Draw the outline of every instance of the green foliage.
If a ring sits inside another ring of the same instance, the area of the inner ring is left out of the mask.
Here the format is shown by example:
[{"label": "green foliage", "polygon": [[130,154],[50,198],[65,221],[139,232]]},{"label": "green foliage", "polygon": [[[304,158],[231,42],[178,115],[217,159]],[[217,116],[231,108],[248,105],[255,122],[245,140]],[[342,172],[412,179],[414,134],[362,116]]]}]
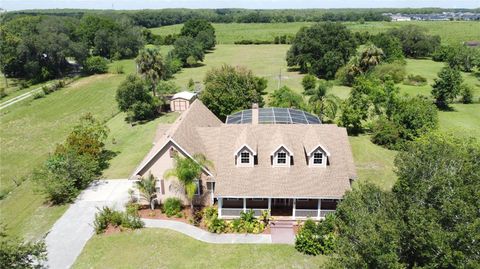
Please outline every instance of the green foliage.
[{"label": "green foliage", "polygon": [[473,103],[473,92],[472,88],[467,85],[463,85],[461,92],[460,91],[461,97],[461,102],[464,104],[469,104]]},{"label": "green foliage", "polygon": [[392,193],[383,191],[373,184],[360,184],[355,188],[346,194],[343,201],[339,204],[335,213],[337,218],[336,223],[338,233],[336,242],[335,253],[329,261],[329,268],[404,268],[404,264],[400,259],[399,251],[400,243],[400,234],[398,220],[396,213],[398,207]]},{"label": "green foliage", "polygon": [[399,126],[393,122],[387,119],[382,117],[375,122],[373,126],[372,131],[371,141],[375,144],[379,145],[384,146],[390,149],[395,149],[396,145],[400,139],[400,134],[398,128]]},{"label": "green foliage", "polygon": [[93,224],[96,233],[99,234],[103,233],[108,227],[110,225],[114,227],[117,227],[129,229],[136,229],[143,228],[145,224],[141,220],[137,214],[131,214],[128,212],[123,212],[114,210],[108,207],[104,207],[98,211],[95,215],[95,219]]},{"label": "green foliage", "polygon": [[167,79],[170,78],[176,73],[180,71],[183,65],[181,60],[177,58],[176,59],[173,55],[169,54],[170,55],[166,58],[165,65],[166,70],[165,71],[165,76]]},{"label": "green foliage", "polygon": [[289,88],[286,86],[284,86],[279,89],[274,91],[270,94],[270,97],[269,106],[273,107],[296,108],[301,109],[305,106],[304,101],[301,95],[293,91]]},{"label": "green foliage", "polygon": [[108,72],[108,62],[105,58],[98,56],[92,56],[87,58],[83,67],[83,71],[87,74],[89,75],[94,74],[99,74]]},{"label": "green foliage", "polygon": [[45,97],[45,95],[44,91],[38,91],[33,93],[33,98],[35,99],[39,99]]},{"label": "green foliage", "polygon": [[316,84],[317,80],[315,76],[308,74],[302,78],[302,82],[303,89],[304,91],[308,91],[313,90],[316,86]]},{"label": "green foliage", "polygon": [[1,224],[0,231],[0,263],[2,268],[17,269],[38,269],[47,268],[44,264],[47,259],[47,252],[45,243],[43,241],[37,242],[24,242],[17,238],[7,236],[5,226]]},{"label": "green foliage", "polygon": [[100,174],[102,169],[107,166],[108,156],[103,143],[107,136],[108,130],[104,124],[98,121],[90,114],[86,114],[80,118],[79,122],[67,137],[64,145],[58,145],[54,153],[47,159],[42,168],[34,173],[33,179],[36,183],[40,192],[46,195],[47,199],[56,204],[60,204],[71,201],[76,197],[79,192],[85,188]]},{"label": "green foliage", "polygon": [[182,201],[179,198],[175,197],[168,197],[164,202],[162,206],[162,211],[168,216],[166,217],[171,217],[176,215],[180,213],[182,211],[183,207]]},{"label": "green foliage", "polygon": [[249,211],[243,212],[240,213],[240,218],[236,219],[229,223],[228,227],[230,231],[237,233],[255,233],[255,234],[263,232],[267,223],[262,221],[258,219],[254,216],[254,212],[251,208]]},{"label": "green foliage", "polygon": [[377,66],[372,70],[371,75],[379,78],[380,80],[385,81],[389,79],[392,79],[395,83],[399,83],[403,81],[406,75],[405,64],[401,62],[397,61],[396,62],[386,63],[381,64]]},{"label": "green foliage", "polygon": [[307,220],[299,231],[295,239],[295,247],[298,251],[308,255],[330,254],[335,248],[336,235],[335,232],[336,227],[335,223],[336,219],[334,214],[328,214],[325,219],[317,224],[313,221],[309,219]]},{"label": "green foliage", "polygon": [[150,95],[146,85],[144,81],[138,77],[134,75],[129,75],[123,83],[117,88],[116,98],[118,106],[121,111],[129,113],[128,121],[145,120],[150,119],[156,115],[156,111],[157,103],[154,98]]},{"label": "green foliage", "polygon": [[225,232],[227,228],[227,224],[223,219],[219,219],[218,216],[218,210],[215,206],[210,206],[203,209],[203,222],[209,232],[217,233],[221,233]]},{"label": "green foliage", "polygon": [[398,180],[393,189],[393,193],[399,204],[399,211],[401,215],[400,236],[401,243],[400,256],[410,268],[414,266],[426,268],[475,268],[480,266],[479,252],[480,246],[480,234],[476,231],[480,228],[478,199],[480,187],[480,172],[478,168],[478,161],[480,157],[480,144],[475,138],[467,139],[450,135],[432,134],[419,139],[416,143],[411,143],[405,152],[400,152],[395,159],[397,170]]},{"label": "green foliage", "polygon": [[183,66],[188,66],[187,59],[190,57],[192,57],[198,61],[203,61],[204,57],[204,52],[202,44],[197,41],[192,37],[188,36],[181,36],[173,44],[174,48],[170,53],[170,57],[179,59],[182,62]]},{"label": "green foliage", "polygon": [[246,68],[223,65],[222,67],[209,70],[206,75],[204,82],[205,88],[201,93],[200,98],[205,105],[217,116],[222,120],[233,112],[243,109],[251,108],[252,103],[258,103],[260,107],[264,105],[263,97],[267,84],[265,79],[254,76],[252,72]]},{"label": "green foliage", "polygon": [[213,164],[202,155],[200,154],[194,154],[193,159],[189,157],[185,158],[176,153],[175,158],[175,163],[173,168],[166,171],[164,175],[165,179],[176,178],[183,186],[190,201],[190,205],[193,210],[193,200],[195,193],[197,193],[196,181],[201,179],[200,178],[204,169],[213,169]]},{"label": "green foliage", "polygon": [[426,85],[427,84],[427,80],[426,78],[419,75],[415,75],[411,74],[410,75],[409,74],[404,82],[405,85],[420,86]]},{"label": "green foliage", "polygon": [[434,79],[434,83],[432,86],[432,96],[436,99],[436,103],[439,108],[448,108],[448,104],[456,98],[460,92],[462,87],[463,79],[459,70],[448,66],[445,66],[438,74],[438,78]]},{"label": "green foliage", "polygon": [[160,81],[157,86],[156,89],[157,95],[162,96],[169,94],[177,93],[178,92],[180,88],[172,81]]},{"label": "green foliage", "polygon": [[414,25],[409,25],[393,29],[387,33],[399,39],[402,45],[403,52],[405,56],[415,58],[423,57],[427,57],[434,53],[440,46],[440,36],[432,36],[427,34],[425,29],[421,27]]},{"label": "green foliage", "polygon": [[329,94],[328,91],[332,88],[332,84],[324,80],[320,80],[317,87],[309,90],[304,91],[303,95],[309,96],[308,105],[309,103],[309,109],[314,113],[318,115],[321,121],[325,121],[326,117],[332,121],[335,120],[340,100],[339,98],[332,94]]},{"label": "green foliage", "polygon": [[433,61],[441,61],[446,62],[449,66],[453,68],[457,68],[465,72],[469,72],[473,71],[474,67],[479,66],[480,58],[480,49],[468,47],[464,45],[457,45],[453,46],[443,46],[436,50],[432,57]]},{"label": "green foliage", "polygon": [[344,25],[329,22],[316,24],[308,28],[304,27],[297,33],[293,41],[290,49],[287,53],[287,62],[288,66],[299,66],[301,71],[311,73],[323,78],[330,79],[334,77],[337,70],[347,62],[351,55],[355,54],[356,44],[356,40],[351,32]]},{"label": "green foliage", "polygon": [[372,43],[383,51],[384,55],[385,62],[390,63],[398,60],[402,60],[404,57],[402,49],[402,44],[398,38],[392,35],[385,33],[381,33],[371,37]]},{"label": "green foliage", "polygon": [[205,50],[214,48],[216,43],[215,38],[215,30],[211,23],[204,19],[192,19],[185,22],[180,32],[180,36],[188,36],[193,38],[203,46],[201,47]]},{"label": "green foliage", "polygon": [[384,53],[382,49],[379,48],[372,44],[371,44],[369,45],[368,45],[360,51],[359,56],[359,61],[358,66],[363,73],[365,73],[369,71],[381,63],[384,57]]},{"label": "green foliage", "polygon": [[152,90],[152,91],[155,96],[155,90],[160,80],[166,79],[166,67],[159,50],[155,48],[146,48],[141,50],[135,60],[138,68],[138,71],[144,78],[148,87]]},{"label": "green foliage", "polygon": [[1,87],[3,88],[0,88],[0,99],[4,98],[5,97],[9,95],[7,94],[5,88]]},{"label": "green foliage", "polygon": [[151,174],[146,178],[143,178],[139,181],[136,182],[136,186],[138,189],[143,198],[148,202],[152,210],[153,210],[155,206],[156,192],[156,181],[155,177]]},{"label": "green foliage", "polygon": [[189,56],[186,60],[186,65],[190,67],[192,67],[196,65],[197,63],[197,59],[193,56]]}]

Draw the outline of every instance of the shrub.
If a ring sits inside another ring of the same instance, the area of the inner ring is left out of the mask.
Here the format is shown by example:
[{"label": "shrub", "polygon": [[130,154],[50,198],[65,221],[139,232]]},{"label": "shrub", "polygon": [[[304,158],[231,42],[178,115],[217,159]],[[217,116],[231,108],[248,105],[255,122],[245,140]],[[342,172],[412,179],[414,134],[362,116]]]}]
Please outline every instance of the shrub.
[{"label": "shrub", "polygon": [[124,66],[122,65],[117,65],[115,68],[115,73],[118,74],[124,74]]},{"label": "shrub", "polygon": [[383,81],[385,81],[389,76],[395,83],[399,83],[403,81],[406,74],[405,67],[406,66],[399,61],[394,61],[396,62],[382,64],[377,66],[373,69],[372,74],[373,75],[379,78]]},{"label": "shrub", "polygon": [[191,67],[195,65],[197,63],[197,59],[193,56],[189,56],[186,60],[186,64]]},{"label": "shrub", "polygon": [[133,215],[127,212],[122,212],[114,210],[108,207],[104,207],[95,214],[94,227],[96,233],[98,234],[102,233],[107,229],[109,225],[116,227],[121,227],[131,229],[138,229],[144,227],[144,224],[138,216],[139,215]]},{"label": "shrub", "polygon": [[460,94],[461,94],[461,102],[464,104],[471,104],[473,101],[473,92],[472,88],[467,85],[463,85],[463,87]]},{"label": "shrub", "polygon": [[214,218],[208,222],[207,228],[209,232],[216,233],[222,233],[226,231],[227,226],[226,222],[222,219],[216,218]]},{"label": "shrub", "polygon": [[162,207],[162,211],[168,216],[166,217],[171,217],[180,213],[183,207],[182,201],[178,198],[174,197],[171,197],[166,199]]},{"label": "shrub", "polygon": [[44,91],[38,91],[33,93],[33,98],[35,99],[39,99],[45,97],[45,95]]},{"label": "shrub", "polygon": [[403,84],[407,85],[418,86],[422,86],[427,84],[427,79],[419,75],[415,75],[411,74],[410,75],[409,74]]},{"label": "shrub", "polygon": [[87,58],[83,67],[83,72],[89,75],[94,74],[106,73],[108,70],[108,61],[104,58],[100,56],[92,56]]},{"label": "shrub", "polygon": [[47,95],[53,92],[54,91],[52,87],[47,85],[43,85],[45,86],[41,86],[43,87],[41,88],[44,94]]},{"label": "shrub", "polygon": [[335,247],[336,238],[335,231],[335,214],[329,214],[325,219],[317,224],[311,220],[307,220],[302,227],[296,237],[295,243],[295,247],[298,251],[308,255],[328,254],[332,253]]},{"label": "shrub", "polygon": [[302,228],[297,235],[295,241],[295,249],[298,251],[308,255],[313,255],[315,256],[320,254],[321,246],[319,242],[315,239],[315,236],[313,232],[309,229]]},{"label": "shrub", "polygon": [[384,146],[390,149],[394,149],[396,144],[398,143],[400,139],[399,126],[392,122],[384,118],[381,118],[374,123],[372,136],[371,137],[372,142],[375,144]]},{"label": "shrub", "polygon": [[19,85],[20,89],[24,89],[29,87],[29,83],[26,81],[23,80],[19,82]]}]

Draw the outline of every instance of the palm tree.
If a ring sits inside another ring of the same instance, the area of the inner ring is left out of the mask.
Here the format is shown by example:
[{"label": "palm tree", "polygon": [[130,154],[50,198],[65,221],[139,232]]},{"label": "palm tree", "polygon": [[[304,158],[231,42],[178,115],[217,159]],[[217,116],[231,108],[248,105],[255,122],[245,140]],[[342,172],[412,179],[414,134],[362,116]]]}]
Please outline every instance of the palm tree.
[{"label": "palm tree", "polygon": [[384,56],[384,53],[382,49],[375,46],[376,45],[370,44],[372,45],[369,45],[360,53],[359,66],[363,72],[366,72],[372,68],[379,64]]},{"label": "palm tree", "polygon": [[311,90],[304,91],[304,95],[306,95],[310,97],[308,102],[310,107],[310,109],[313,113],[317,114],[322,122],[324,121],[324,116],[327,116],[330,120],[334,120],[338,109],[339,99],[338,97],[332,94],[327,93],[332,86],[329,82],[320,79],[319,84],[316,88],[309,89]]},{"label": "palm tree", "polygon": [[190,202],[191,209],[193,210],[193,199],[195,194],[197,190],[195,181],[199,179],[202,173],[203,167],[213,167],[212,161],[207,160],[205,156],[201,154],[197,154],[192,157],[194,158],[186,158],[182,157],[177,153],[174,158],[175,160],[174,168],[167,170],[164,175],[165,179],[177,178],[184,188],[186,190],[187,196]]},{"label": "palm tree", "polygon": [[158,49],[152,48],[147,48],[140,51],[139,54],[135,60],[137,64],[137,70],[145,79],[150,85],[153,95],[156,96],[155,90],[157,85],[160,80],[165,79],[166,73],[166,68],[163,61],[162,57]]},{"label": "palm tree", "polygon": [[150,207],[153,211],[154,207],[154,201],[156,197],[156,181],[153,175],[149,173],[149,175],[146,179],[142,178],[140,181],[136,182],[136,185],[142,197],[149,202],[150,206]]}]

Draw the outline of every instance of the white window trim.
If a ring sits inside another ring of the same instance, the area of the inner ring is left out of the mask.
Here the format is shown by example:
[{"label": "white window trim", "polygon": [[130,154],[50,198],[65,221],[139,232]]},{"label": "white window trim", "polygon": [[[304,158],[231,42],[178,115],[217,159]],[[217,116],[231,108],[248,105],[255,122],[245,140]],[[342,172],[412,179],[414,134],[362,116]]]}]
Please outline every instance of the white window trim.
[{"label": "white window trim", "polygon": [[[328,155],[322,148],[318,147],[310,153],[309,160],[309,166],[312,167],[326,167],[327,165],[329,153]],[[322,163],[314,163],[314,154],[316,153],[321,153],[322,155]]]},{"label": "white window trim", "polygon": [[[253,167],[254,165],[254,157],[255,153],[247,146],[244,146],[237,152],[236,157],[236,166],[239,167]],[[248,153],[249,155],[249,163],[242,163],[241,157],[242,153]]]},{"label": "white window trim", "polygon": [[[284,148],[279,148],[274,154],[273,161],[273,165],[276,167],[288,167],[290,166],[290,162],[291,154]],[[285,153],[286,157],[285,163],[279,163],[278,160],[278,154],[281,153]]]}]

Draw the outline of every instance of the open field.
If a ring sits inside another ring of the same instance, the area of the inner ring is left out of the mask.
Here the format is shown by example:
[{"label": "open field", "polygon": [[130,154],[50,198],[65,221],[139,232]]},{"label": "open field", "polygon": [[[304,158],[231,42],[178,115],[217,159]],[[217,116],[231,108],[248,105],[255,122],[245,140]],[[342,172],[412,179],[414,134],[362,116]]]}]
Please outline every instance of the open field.
[{"label": "open field", "polygon": [[173,231],[162,229],[142,229],[137,231],[108,235],[94,236],[88,243],[72,268],[207,268],[319,268],[327,259],[323,256],[309,256],[299,253],[291,245],[257,245],[239,244],[235,245],[223,244],[207,244]]},{"label": "open field", "polygon": [[[364,32],[367,31],[373,34],[386,31],[389,29],[405,25],[418,25],[427,28],[429,33],[435,35],[439,35],[445,44],[457,44],[467,40],[479,40],[478,30],[480,27],[480,22],[448,21],[412,21],[410,22],[366,22],[362,24],[354,22],[349,22],[345,23],[348,27],[354,31]],[[293,35],[302,27],[314,24],[309,22],[295,22],[293,23],[219,23],[213,24],[216,31],[217,42],[220,44],[232,44],[236,41],[245,39],[256,40],[273,40],[274,36],[286,34]],[[166,34],[179,33],[182,25],[175,25],[152,28],[152,33],[165,35]]]}]

